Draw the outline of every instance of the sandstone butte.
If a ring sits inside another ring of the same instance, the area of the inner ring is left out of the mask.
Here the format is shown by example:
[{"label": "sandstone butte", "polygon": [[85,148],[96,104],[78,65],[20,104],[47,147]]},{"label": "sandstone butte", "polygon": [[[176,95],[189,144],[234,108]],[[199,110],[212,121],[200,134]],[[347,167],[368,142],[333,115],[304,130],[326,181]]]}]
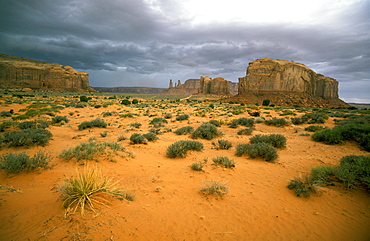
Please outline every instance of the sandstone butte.
[{"label": "sandstone butte", "polygon": [[55,63],[51,63],[39,61],[13,56],[2,54],[0,52],[0,86],[3,88],[19,88],[43,91],[77,91],[79,92],[90,91],[94,90],[89,86],[88,73],[84,72],[80,72],[69,66],[65,66]]},{"label": "sandstone butte", "polygon": [[234,83],[230,81],[226,80],[222,77],[212,79],[211,77],[207,76],[201,76],[200,79],[187,79],[183,85],[179,79],[174,85],[172,80],[170,79],[169,88],[162,93],[162,94],[166,95],[170,94],[171,95],[194,95],[198,94],[203,95],[216,95],[227,96],[236,95],[238,92],[238,83]]},{"label": "sandstone butte", "polygon": [[245,77],[239,78],[239,84],[238,95],[232,98],[232,100],[254,103],[261,103],[263,99],[270,99],[272,104],[279,105],[288,105],[315,106],[320,107],[343,106],[349,105],[338,98],[338,81],[332,78],[326,77],[320,74],[315,73],[314,71],[303,64],[292,61],[281,60],[266,58],[262,59],[258,59],[250,63],[247,69]]}]

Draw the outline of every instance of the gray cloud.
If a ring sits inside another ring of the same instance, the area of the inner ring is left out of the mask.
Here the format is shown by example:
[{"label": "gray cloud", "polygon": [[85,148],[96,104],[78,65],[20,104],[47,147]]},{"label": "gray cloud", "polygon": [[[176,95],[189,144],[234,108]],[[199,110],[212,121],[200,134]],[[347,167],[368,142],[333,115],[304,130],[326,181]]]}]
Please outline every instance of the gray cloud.
[{"label": "gray cloud", "polygon": [[337,79],[341,84],[340,97],[348,101],[355,96],[370,103],[370,67],[370,19],[369,15],[370,1],[359,1],[340,11],[323,9],[312,23],[292,22],[260,23],[242,22],[192,25],[189,18],[181,12],[182,1],[164,0],[151,1],[145,0],[116,0],[108,1],[91,0],[87,1],[79,0],[53,1],[43,0],[14,0],[0,2],[0,52],[13,55],[68,65],[90,73],[90,82],[92,86],[142,86],[167,87],[169,79],[180,79],[197,78],[201,75],[220,76],[235,82],[244,75],[249,62],[264,57],[292,60],[305,64],[317,72]]}]

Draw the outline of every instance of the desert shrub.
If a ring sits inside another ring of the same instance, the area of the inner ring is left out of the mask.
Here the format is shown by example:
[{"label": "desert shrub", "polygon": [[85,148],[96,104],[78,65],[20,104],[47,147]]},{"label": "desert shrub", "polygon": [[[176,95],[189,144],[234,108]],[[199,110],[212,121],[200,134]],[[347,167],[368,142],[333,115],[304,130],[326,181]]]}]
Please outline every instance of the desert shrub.
[{"label": "desert shrub", "polygon": [[52,136],[51,132],[47,130],[43,129],[23,129],[25,130],[6,132],[3,135],[3,143],[5,143],[8,147],[33,146],[43,146],[47,144]]},{"label": "desert shrub", "polygon": [[216,127],[220,127],[221,126],[221,122],[217,120],[210,120],[209,123],[215,125]]},{"label": "desert shrub", "polygon": [[292,124],[296,125],[300,125],[305,123],[305,122],[308,120],[303,118],[297,117],[295,118],[291,118],[291,120]]},{"label": "desert shrub", "polygon": [[84,96],[80,96],[79,98],[81,102],[88,102],[89,98],[88,100],[88,97]]},{"label": "desert shrub", "polygon": [[13,114],[8,111],[1,111],[0,113],[0,117],[11,117],[12,115]]},{"label": "desert shrub", "polygon": [[201,187],[200,193],[204,194],[205,195],[213,195],[222,197],[228,193],[228,188],[227,183],[222,183],[221,181],[217,180],[212,180],[204,183],[202,189]]},{"label": "desert shrub", "polygon": [[142,135],[138,133],[133,133],[135,134],[132,134],[130,138],[131,144],[147,144],[147,139]]},{"label": "desert shrub", "polygon": [[105,132],[100,133],[101,138],[102,137],[106,137],[108,135],[108,131],[103,131]]},{"label": "desert shrub", "polygon": [[224,156],[220,156],[218,157],[212,158],[212,162],[213,161],[215,165],[220,165],[226,168],[230,168],[235,167],[235,161],[229,159],[228,157]]},{"label": "desert shrub", "polygon": [[253,118],[243,118],[245,117],[234,120],[231,122],[229,127],[232,128],[236,128],[240,125],[248,127],[253,127],[255,123]]},{"label": "desert shrub", "polygon": [[117,140],[118,142],[124,140],[125,140],[129,139],[125,136],[122,135],[118,137]]},{"label": "desert shrub", "polygon": [[212,124],[208,123],[205,123],[200,126],[191,134],[191,138],[195,139],[200,138],[208,140],[210,140],[223,134],[217,130],[217,127]]},{"label": "desert shrub", "polygon": [[319,186],[318,184],[312,177],[308,176],[305,176],[305,178],[299,177],[292,180],[290,182],[287,187],[291,190],[294,190],[296,196],[299,197],[303,195],[304,197],[308,197],[312,194],[310,193],[317,193],[320,191],[318,190]]},{"label": "desert shrub", "polygon": [[144,138],[145,138],[149,141],[154,141],[159,139],[156,134],[152,132],[147,132],[149,133],[143,134]]},{"label": "desert shrub", "polygon": [[265,124],[270,126],[271,125],[278,127],[283,127],[290,124],[289,123],[285,118],[273,118],[270,120],[265,120]]},{"label": "desert shrub", "polygon": [[4,132],[5,130],[6,129],[12,126],[18,125],[18,123],[13,121],[5,121],[7,122],[2,122],[0,125],[0,132]]},{"label": "desert shrub", "polygon": [[132,104],[138,104],[140,102],[136,99],[133,99],[132,102]]},{"label": "desert shrub", "polygon": [[176,116],[176,120],[178,121],[187,120],[189,119],[189,115],[187,114],[184,114]]},{"label": "desert shrub", "polygon": [[83,130],[89,128],[98,127],[105,128],[107,127],[107,123],[106,123],[102,120],[99,118],[96,119],[91,121],[85,121],[81,123],[78,127],[79,130]]},{"label": "desert shrub", "polygon": [[216,142],[212,142],[212,144],[215,148],[216,149],[218,150],[223,149],[227,150],[231,148],[232,147],[232,143],[230,141],[224,140],[218,140],[216,144]]},{"label": "desert shrub", "polygon": [[324,129],[324,127],[320,126],[313,126],[315,125],[307,127],[303,130],[310,132],[315,132],[320,131]]},{"label": "desert shrub", "polygon": [[42,120],[38,120],[37,123],[36,127],[41,129],[45,129],[46,128],[50,125],[50,121]]},{"label": "desert shrub", "polygon": [[69,121],[69,119],[65,116],[56,116],[52,118],[52,122],[53,124],[60,123],[63,121],[65,122],[63,123],[68,123]]},{"label": "desert shrub", "polygon": [[192,126],[185,126],[183,127],[182,127],[178,129],[175,131],[173,132],[178,135],[183,135],[192,133],[194,129]]},{"label": "desert shrub", "polygon": [[103,115],[103,117],[108,117],[114,115],[110,112],[104,112]]},{"label": "desert shrub", "polygon": [[74,158],[78,161],[85,160],[93,160],[97,161],[104,156],[108,159],[112,161],[112,155],[118,155],[123,156],[122,153],[126,149],[116,142],[101,142],[91,141],[89,142],[84,142],[72,148],[67,149],[62,151],[59,157],[66,160],[70,160]]},{"label": "desert shrub", "polygon": [[319,166],[311,169],[311,176],[312,178],[317,184],[322,185],[330,184],[330,176],[334,176],[335,174],[335,167],[331,166]]},{"label": "desert shrub", "polygon": [[262,103],[263,106],[269,106],[270,104],[270,100],[268,99],[264,99]]},{"label": "desert shrub", "polygon": [[66,215],[75,213],[79,208],[83,216],[86,207],[95,212],[95,205],[98,204],[106,205],[110,203],[108,200],[96,194],[105,193],[110,194],[114,196],[119,196],[123,197],[124,195],[119,187],[117,187],[118,182],[114,182],[112,178],[109,178],[103,175],[101,171],[96,167],[92,168],[86,167],[81,171],[77,171],[75,175],[65,180],[60,189],[61,194],[63,203],[63,207],[66,208]]},{"label": "desert shrub", "polygon": [[273,147],[280,148],[285,148],[286,146],[286,139],[283,135],[277,134],[273,134],[269,135],[257,135],[249,139],[251,144],[264,143],[272,145]]},{"label": "desert shrub", "polygon": [[321,124],[325,123],[325,120],[327,120],[329,116],[325,113],[321,112],[315,112],[311,113],[308,113],[303,116],[308,119],[307,123],[310,124]]},{"label": "desert shrub", "polygon": [[0,169],[4,170],[8,173],[13,173],[15,174],[20,172],[24,170],[26,171],[30,171],[35,170],[35,169],[40,167],[45,169],[49,168],[49,164],[51,157],[50,155],[40,150],[32,157],[28,156],[25,152],[19,153],[6,153],[0,156]]},{"label": "desert shrub", "polygon": [[362,156],[350,155],[344,157],[340,160],[340,164],[335,170],[335,176],[341,181],[345,183],[346,187],[351,187],[357,184],[360,185],[366,185],[370,189],[370,157]]},{"label": "desert shrub", "polygon": [[134,128],[138,129],[143,125],[139,122],[133,122],[135,123],[131,123],[128,125]]},{"label": "desert shrub", "polygon": [[245,154],[247,154],[252,158],[262,157],[265,161],[270,162],[275,160],[278,156],[276,149],[272,146],[268,144],[264,143],[257,143],[255,144],[239,144],[236,148],[236,156],[241,156]]},{"label": "desert shrub", "polygon": [[166,119],[161,117],[157,117],[155,118],[152,120],[151,120],[149,124],[153,125],[155,127],[163,127],[165,123],[168,123]]},{"label": "desert shrub", "polygon": [[122,106],[123,105],[127,105],[126,106],[131,104],[131,102],[127,99],[125,99],[121,101]]},{"label": "desert shrub", "polygon": [[18,128],[22,130],[29,129],[36,129],[36,121],[26,121],[22,122],[18,124]]},{"label": "desert shrub", "polygon": [[281,116],[294,115],[292,116],[298,115],[296,113],[290,110],[284,110],[286,111],[282,111],[284,112],[279,115]]},{"label": "desert shrub", "polygon": [[324,129],[326,130],[321,130],[323,131],[316,132],[311,136],[313,141],[319,142],[323,142],[326,144],[332,145],[335,144],[339,144],[343,143],[343,139],[340,133],[331,129]]},{"label": "desert shrub", "polygon": [[192,163],[190,166],[191,169],[197,171],[204,171],[203,168],[204,166],[202,162],[195,162],[197,163]]},{"label": "desert shrub", "polygon": [[169,119],[172,118],[172,113],[166,113],[164,116],[165,119]]},{"label": "desert shrub", "polygon": [[199,151],[203,150],[203,144],[200,142],[196,141],[180,140],[168,146],[167,151],[166,153],[168,157],[173,158],[180,157],[185,158],[188,151]]},{"label": "desert shrub", "polygon": [[244,128],[246,129],[242,129],[237,132],[238,135],[251,135],[254,129],[255,128]]}]

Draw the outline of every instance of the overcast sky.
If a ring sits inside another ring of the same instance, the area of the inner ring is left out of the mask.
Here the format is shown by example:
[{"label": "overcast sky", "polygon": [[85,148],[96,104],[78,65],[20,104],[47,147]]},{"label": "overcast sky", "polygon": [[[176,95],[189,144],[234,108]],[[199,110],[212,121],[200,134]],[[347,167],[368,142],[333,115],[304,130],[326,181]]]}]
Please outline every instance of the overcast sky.
[{"label": "overcast sky", "polygon": [[296,61],[310,67],[316,72],[338,80],[340,98],[348,102],[370,103],[370,1],[359,0],[226,0],[50,0],[0,0],[0,52],[7,54],[71,66],[80,71],[87,71],[90,75],[90,86],[128,86],[167,87],[170,79],[184,81],[190,78],[198,78],[204,75],[224,78],[237,83],[239,77],[245,76],[248,63],[256,59],[265,57]]}]

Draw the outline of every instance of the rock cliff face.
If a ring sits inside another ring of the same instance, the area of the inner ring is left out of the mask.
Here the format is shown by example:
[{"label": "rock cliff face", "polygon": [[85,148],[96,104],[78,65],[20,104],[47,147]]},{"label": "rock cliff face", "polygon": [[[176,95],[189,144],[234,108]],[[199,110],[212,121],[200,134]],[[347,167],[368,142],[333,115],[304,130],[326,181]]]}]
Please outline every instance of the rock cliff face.
[{"label": "rock cliff face", "polygon": [[69,66],[64,66],[54,63],[50,63],[12,56],[3,54],[0,54],[0,86],[3,88],[29,88],[35,90],[80,91],[94,90],[89,86],[88,73],[84,72],[79,72]]},{"label": "rock cliff face", "polygon": [[101,92],[117,93],[136,94],[159,94],[166,90],[166,88],[160,88],[142,87],[93,87],[93,89],[94,89]]},{"label": "rock cliff face", "polygon": [[295,105],[324,107],[335,106],[347,106],[349,105],[338,98],[338,82],[334,79],[318,74],[303,64],[297,63],[293,61],[279,60],[267,58],[262,59],[258,59],[250,63],[247,69],[246,76],[239,78],[239,86],[238,95],[233,99],[240,101],[254,103],[262,103],[262,99],[270,99],[272,104],[279,105]]},{"label": "rock cliff face", "polygon": [[278,92],[300,92],[307,93],[313,96],[317,96],[326,99],[338,98],[338,82],[334,79],[316,73],[305,65],[292,61],[278,60],[266,58],[258,59],[250,63],[245,77],[239,78],[239,94],[242,95],[247,94],[250,92],[269,91]]},{"label": "rock cliff face", "polygon": [[200,85],[200,80],[198,79],[187,79],[184,84],[181,84],[181,82],[179,79],[176,85],[174,87],[173,84],[172,80],[170,80],[169,88],[162,93],[164,95],[189,95],[196,94]]},{"label": "rock cliff face", "polygon": [[223,77],[213,79],[207,76],[201,76],[201,79],[190,79],[186,80],[184,84],[181,84],[181,82],[179,79],[174,85],[172,80],[170,80],[169,87],[167,90],[161,94],[182,95],[205,94],[222,95],[236,95],[238,92],[238,83],[234,83],[224,79]]}]

